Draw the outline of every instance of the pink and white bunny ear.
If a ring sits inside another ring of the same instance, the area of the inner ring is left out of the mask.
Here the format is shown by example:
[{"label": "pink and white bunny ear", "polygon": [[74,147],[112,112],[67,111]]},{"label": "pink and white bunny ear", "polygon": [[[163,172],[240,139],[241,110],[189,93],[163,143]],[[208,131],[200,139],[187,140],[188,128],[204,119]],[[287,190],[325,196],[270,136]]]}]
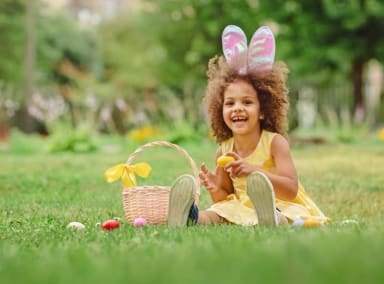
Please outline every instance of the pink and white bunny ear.
[{"label": "pink and white bunny ear", "polygon": [[227,25],[222,34],[222,42],[223,52],[226,60],[229,66],[234,69],[240,74],[246,74],[247,70],[247,52],[248,54],[247,40],[246,36],[242,29],[234,25]]},{"label": "pink and white bunny ear", "polygon": [[275,41],[274,36],[271,30],[266,26],[262,26],[257,29],[252,37],[249,48],[248,55],[248,72],[255,72],[270,71],[273,65],[275,56]]}]

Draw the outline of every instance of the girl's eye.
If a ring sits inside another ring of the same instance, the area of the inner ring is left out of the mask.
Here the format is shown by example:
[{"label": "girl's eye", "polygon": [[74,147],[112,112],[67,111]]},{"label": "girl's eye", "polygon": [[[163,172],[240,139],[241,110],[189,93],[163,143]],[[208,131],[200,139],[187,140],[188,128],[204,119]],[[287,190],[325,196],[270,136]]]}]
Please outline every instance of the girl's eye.
[{"label": "girl's eye", "polygon": [[225,102],[224,105],[227,106],[231,106],[235,103],[229,101],[227,102]]},{"label": "girl's eye", "polygon": [[249,100],[250,101],[245,101],[244,103],[245,105],[249,105],[253,104],[253,102]]}]

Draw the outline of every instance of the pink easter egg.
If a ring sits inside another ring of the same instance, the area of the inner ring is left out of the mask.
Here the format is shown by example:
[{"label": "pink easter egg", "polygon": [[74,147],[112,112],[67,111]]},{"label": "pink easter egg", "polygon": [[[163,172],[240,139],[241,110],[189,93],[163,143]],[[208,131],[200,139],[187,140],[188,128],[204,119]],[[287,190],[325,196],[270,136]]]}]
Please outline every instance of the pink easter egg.
[{"label": "pink easter egg", "polygon": [[135,218],[133,223],[134,227],[141,227],[147,225],[148,223],[146,219],[142,217],[138,217],[136,218]]}]

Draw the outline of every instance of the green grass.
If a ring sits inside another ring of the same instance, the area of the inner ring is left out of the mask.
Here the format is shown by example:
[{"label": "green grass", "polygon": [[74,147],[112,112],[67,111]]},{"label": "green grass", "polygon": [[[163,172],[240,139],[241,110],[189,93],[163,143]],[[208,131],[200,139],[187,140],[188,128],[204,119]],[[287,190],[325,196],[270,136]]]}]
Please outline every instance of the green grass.
[{"label": "green grass", "polygon": [[[19,154],[3,151],[0,155],[0,283],[240,283],[383,283],[384,245],[383,212],[384,204],[384,146],[380,144],[327,144],[319,146],[308,145],[293,149],[293,154],[302,183],[319,206],[334,222],[329,226],[311,229],[286,226],[274,229],[269,228],[230,226],[199,226],[182,229],[170,229],[164,226],[152,226],[136,229],[123,220],[121,229],[111,232],[102,231],[96,224],[110,218],[117,217],[124,218],[120,187],[119,183],[107,184],[103,179],[103,171],[113,165],[125,161],[132,149],[128,147],[112,153],[101,152],[84,154],[45,154],[41,152]],[[190,166],[180,155],[169,149],[152,149],[142,153],[136,161],[149,161],[154,169],[149,180],[138,180],[142,183],[168,185],[179,174],[190,171]],[[204,161],[211,167],[216,146],[210,143],[200,145],[188,144],[184,146],[198,165]],[[70,231],[65,226],[72,221],[79,221],[86,225],[85,231]],[[201,204],[203,208],[209,205],[208,195],[202,190]],[[356,219],[358,224],[341,224],[344,219]]]}]

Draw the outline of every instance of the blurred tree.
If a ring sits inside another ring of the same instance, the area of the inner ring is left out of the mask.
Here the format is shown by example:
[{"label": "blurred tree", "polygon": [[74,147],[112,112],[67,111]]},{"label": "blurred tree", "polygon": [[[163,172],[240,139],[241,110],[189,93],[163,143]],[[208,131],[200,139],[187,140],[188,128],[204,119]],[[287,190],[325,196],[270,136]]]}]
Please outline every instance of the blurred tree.
[{"label": "blurred tree", "polygon": [[[234,24],[244,28],[249,40],[258,25],[267,24],[274,30],[277,40],[277,60],[282,58],[289,63],[295,85],[322,86],[351,81],[354,88],[354,110],[357,121],[364,106],[363,72],[365,63],[371,58],[384,59],[383,38],[379,36],[384,30],[384,2],[376,0],[323,0],[319,1],[277,0],[262,1],[258,0],[187,0],[183,1],[167,0],[141,0],[142,11],[138,14],[130,13],[104,22],[95,30],[81,29],[75,21],[60,13],[54,14],[42,8],[40,0],[35,0],[35,44],[35,61],[33,82],[40,90],[46,86],[56,85],[71,111],[73,126],[83,118],[80,114],[84,109],[85,94],[89,88],[114,113],[129,112],[140,112],[144,109],[154,121],[180,106],[182,116],[196,126],[201,122],[200,104],[206,82],[206,72],[208,60],[215,55],[221,55],[221,32],[226,25]],[[27,40],[26,9],[24,0],[0,0],[0,81],[13,84],[21,88],[25,79],[22,67]],[[119,131],[123,133],[126,126],[122,120],[127,117],[119,114],[117,119]],[[128,105],[124,104],[120,98],[128,99]],[[168,102],[172,101],[173,107],[169,107]]]},{"label": "blurred tree", "polygon": [[41,85],[47,85],[52,84],[56,85],[59,92],[63,97],[69,108],[72,126],[77,126],[82,118],[81,114],[75,110],[82,107],[85,99],[86,87],[81,82],[89,77],[94,76],[98,77],[100,74],[101,64],[98,45],[95,34],[90,30],[81,29],[78,24],[66,15],[58,13],[48,13],[42,15],[37,23],[38,29],[37,39],[38,45],[36,52],[37,62],[37,73],[36,80]]},{"label": "blurred tree", "polygon": [[[32,13],[33,8],[29,6],[30,9],[26,9],[24,0],[0,0],[0,70],[0,82],[2,106],[0,108],[0,112],[6,112],[0,114],[0,120],[3,129],[9,128],[15,111],[17,112],[23,125],[28,128],[36,126],[35,121],[28,116],[25,107],[26,101],[28,96],[31,92],[33,81],[32,76],[27,77],[30,79],[27,84],[25,79],[28,72],[32,74],[34,67],[34,54],[33,31],[28,35],[31,35],[27,49],[26,51],[27,28],[34,28],[26,23],[26,17],[30,22],[33,17]],[[24,68],[23,69],[25,60],[29,62],[28,71]],[[27,4],[33,4],[30,0]],[[10,110],[9,105],[12,106]]]},{"label": "blurred tree", "polygon": [[99,29],[100,43],[104,67],[104,79],[114,82],[120,89],[122,93],[132,93],[137,88],[144,88],[153,84],[156,79],[154,72],[158,65],[162,56],[162,51],[150,32],[150,27],[143,18],[138,15],[130,13],[126,14],[125,13],[112,20],[104,23]]},{"label": "blurred tree", "polygon": [[134,125],[135,118],[132,109],[137,113],[141,112],[143,108],[151,108],[151,114],[156,115],[159,111],[153,98],[153,90],[158,82],[155,74],[162,56],[162,51],[156,41],[149,33],[150,28],[146,23],[145,19],[134,13],[125,12],[115,18],[105,22],[101,25],[98,31],[100,38],[101,55],[103,60],[103,66],[102,83],[111,87],[108,92],[99,88],[97,91],[98,96],[104,101],[104,113],[109,113],[110,120],[106,125],[108,131],[115,130],[120,134],[124,134],[130,126]]},{"label": "blurred tree", "polygon": [[375,58],[381,61],[384,59],[384,38],[378,35],[384,33],[384,2],[376,0],[324,0],[320,1],[280,0],[271,0],[269,1],[260,1],[260,7],[265,13],[269,13],[279,25],[279,49],[296,70],[303,75],[301,81],[318,85],[327,84],[341,80],[351,80],[353,87],[353,111],[356,123],[361,123],[365,116],[363,71],[365,64],[371,59]]},{"label": "blurred tree", "polygon": [[0,43],[0,81],[9,83],[10,82],[21,83],[23,76],[23,69],[20,67],[23,66],[25,35],[25,9],[23,0],[0,0]]},{"label": "blurred tree", "polygon": [[27,132],[31,132],[38,128],[40,132],[46,132],[43,126],[36,121],[30,114],[28,110],[28,106],[30,105],[34,89],[35,65],[35,4],[36,0],[30,0],[26,2],[26,29],[25,27],[26,33],[25,56],[24,67],[24,94],[23,99],[21,103],[21,107],[17,113],[17,119],[16,121],[21,129]]},{"label": "blurred tree", "polygon": [[[120,39],[126,37],[124,48],[128,52],[124,55],[119,57],[119,65],[124,61],[123,56],[139,63],[135,65],[132,61],[124,66],[134,67],[131,72],[136,72],[136,77],[144,78],[149,76],[144,72],[149,70],[156,88],[163,86],[168,89],[167,94],[174,94],[182,105],[184,119],[197,127],[201,122],[200,109],[196,106],[200,105],[206,81],[205,73],[209,59],[216,55],[221,55],[221,33],[224,27],[230,23],[240,25],[249,33],[254,31],[255,26],[261,23],[262,17],[254,17],[259,13],[257,5],[258,1],[252,0],[245,1],[229,0],[225,1],[217,0],[194,0],[178,1],[166,0],[162,1],[150,0],[143,0],[142,5],[143,12],[139,15],[142,23],[136,35],[147,39],[146,44],[136,36],[133,30],[128,30],[126,26],[121,28],[126,31],[125,37],[120,35]],[[136,44],[141,41],[141,48],[131,48],[132,44]],[[157,102],[166,104],[166,100],[159,99]],[[120,68],[128,71],[128,67]],[[157,97],[162,95],[158,92]]]},{"label": "blurred tree", "polygon": [[164,51],[163,63],[160,67],[158,75],[161,81],[176,87],[181,87],[181,82],[192,81],[200,84],[205,83],[205,72],[207,68],[208,60],[215,55],[221,55],[221,33],[225,26],[229,24],[235,24],[241,26],[251,37],[251,33],[264,20],[258,8],[258,1],[252,0],[245,1],[229,0],[225,1],[217,0],[196,0],[176,1],[166,1],[146,0],[145,2],[148,8],[145,14],[148,16],[148,23],[151,27],[151,34],[157,39]]},{"label": "blurred tree", "polygon": [[[43,8],[41,0],[26,1],[20,0],[0,0],[0,83],[14,86],[13,100],[18,101],[20,105],[14,118],[15,125],[27,132],[32,132],[44,128],[29,111],[31,97],[36,90],[51,88],[53,84],[57,86],[59,91],[67,103],[72,115],[72,123],[76,124],[73,106],[80,100],[75,96],[82,92],[75,91],[79,86],[78,81],[87,76],[92,72],[97,76],[97,69],[100,69],[100,59],[98,53],[98,48],[95,36],[91,31],[81,29],[75,21],[64,14],[52,12]],[[34,91],[34,85],[38,87]]]},{"label": "blurred tree", "polygon": [[36,123],[30,116],[27,110],[27,106],[33,93],[34,78],[35,50],[34,1],[22,1],[18,0],[14,1],[0,0],[0,7],[1,12],[0,19],[1,40],[0,53],[0,80],[4,84],[16,86],[13,99],[17,100],[16,95],[20,94],[19,98],[21,107],[17,110],[17,123],[23,126],[23,130],[29,131],[36,127]]}]

